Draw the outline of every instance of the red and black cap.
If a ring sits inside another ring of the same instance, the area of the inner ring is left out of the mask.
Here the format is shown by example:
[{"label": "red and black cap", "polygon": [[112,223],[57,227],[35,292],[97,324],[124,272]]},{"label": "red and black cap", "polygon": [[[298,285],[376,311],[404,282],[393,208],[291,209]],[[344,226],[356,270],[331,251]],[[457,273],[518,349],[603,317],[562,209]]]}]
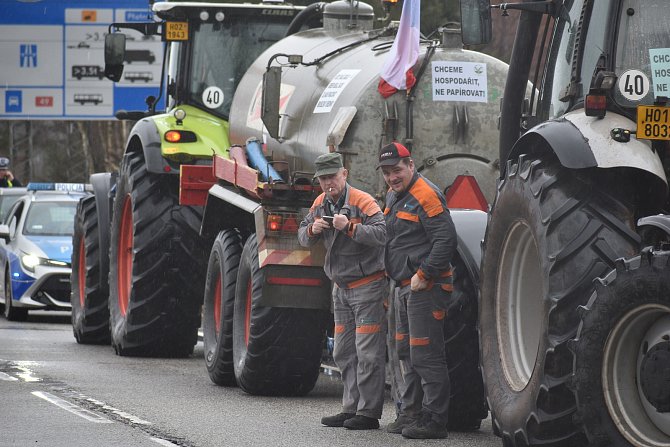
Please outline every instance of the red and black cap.
[{"label": "red and black cap", "polygon": [[379,162],[375,169],[377,169],[383,166],[393,166],[397,164],[401,159],[410,157],[411,155],[408,149],[403,145],[397,142],[393,142],[386,145],[380,150],[379,157]]}]

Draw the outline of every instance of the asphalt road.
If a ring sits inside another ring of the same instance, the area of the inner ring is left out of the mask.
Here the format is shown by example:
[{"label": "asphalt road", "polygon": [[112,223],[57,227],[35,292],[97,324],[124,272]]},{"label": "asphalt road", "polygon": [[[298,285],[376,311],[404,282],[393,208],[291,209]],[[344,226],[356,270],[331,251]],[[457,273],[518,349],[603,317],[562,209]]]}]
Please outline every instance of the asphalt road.
[{"label": "asphalt road", "polygon": [[[500,440],[492,434],[490,420],[483,421],[481,430],[468,433],[451,432],[448,440],[408,440],[381,430],[359,431],[322,427],[319,422],[321,416],[340,412],[341,385],[338,376],[321,375],[315,388],[307,397],[285,398],[251,396],[236,388],[219,387],[211,383],[204,367],[202,345],[197,345],[193,356],[186,359],[129,358],[116,356],[110,346],[77,345],[73,337],[68,314],[36,312],[30,315],[28,322],[10,322],[0,317],[0,446],[96,447],[157,446],[217,447],[224,446],[445,446],[500,446]],[[395,419],[392,403],[388,397],[381,423],[385,425]]]}]

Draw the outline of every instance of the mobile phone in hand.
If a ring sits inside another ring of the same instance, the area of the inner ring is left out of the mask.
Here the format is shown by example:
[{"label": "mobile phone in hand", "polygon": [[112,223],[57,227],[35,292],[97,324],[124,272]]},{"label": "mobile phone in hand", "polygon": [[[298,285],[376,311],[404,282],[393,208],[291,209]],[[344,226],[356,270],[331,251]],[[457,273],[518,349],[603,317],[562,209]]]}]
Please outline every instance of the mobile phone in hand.
[{"label": "mobile phone in hand", "polygon": [[328,223],[330,227],[333,227],[333,216],[322,216],[322,219]]}]

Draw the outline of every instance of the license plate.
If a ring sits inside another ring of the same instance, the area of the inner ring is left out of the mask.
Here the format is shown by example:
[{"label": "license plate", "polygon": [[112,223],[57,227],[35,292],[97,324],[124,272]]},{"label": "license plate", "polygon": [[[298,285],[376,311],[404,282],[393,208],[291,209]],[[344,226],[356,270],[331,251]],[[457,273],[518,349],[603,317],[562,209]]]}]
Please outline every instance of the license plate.
[{"label": "license plate", "polygon": [[638,139],[661,140],[670,140],[670,107],[662,106],[638,106],[637,111],[637,127],[636,136]]},{"label": "license plate", "polygon": [[188,40],[188,22],[167,22],[165,30],[165,39],[168,41],[184,41]]}]

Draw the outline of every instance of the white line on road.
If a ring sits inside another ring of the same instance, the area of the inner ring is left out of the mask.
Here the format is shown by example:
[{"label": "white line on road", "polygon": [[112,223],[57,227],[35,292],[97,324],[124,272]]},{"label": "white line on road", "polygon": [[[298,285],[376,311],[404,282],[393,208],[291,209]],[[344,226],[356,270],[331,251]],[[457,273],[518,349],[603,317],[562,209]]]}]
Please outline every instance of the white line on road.
[{"label": "white line on road", "polygon": [[32,394],[76,415],[95,423],[112,423],[112,421],[85,409],[71,403],[49,393],[37,391],[33,391]]},{"label": "white line on road", "polygon": [[7,381],[18,381],[19,379],[15,377],[9,375],[3,372],[0,372],[0,380]]},{"label": "white line on road", "polygon": [[149,422],[133,415],[120,410],[110,406],[103,402],[94,399],[86,396],[86,400],[90,403],[98,407],[106,412],[110,412],[123,419],[133,424],[146,425],[151,425],[151,422]]},{"label": "white line on road", "polygon": [[178,447],[178,445],[170,442],[166,440],[158,438],[152,437],[150,439],[155,442],[161,445],[168,447]]}]

